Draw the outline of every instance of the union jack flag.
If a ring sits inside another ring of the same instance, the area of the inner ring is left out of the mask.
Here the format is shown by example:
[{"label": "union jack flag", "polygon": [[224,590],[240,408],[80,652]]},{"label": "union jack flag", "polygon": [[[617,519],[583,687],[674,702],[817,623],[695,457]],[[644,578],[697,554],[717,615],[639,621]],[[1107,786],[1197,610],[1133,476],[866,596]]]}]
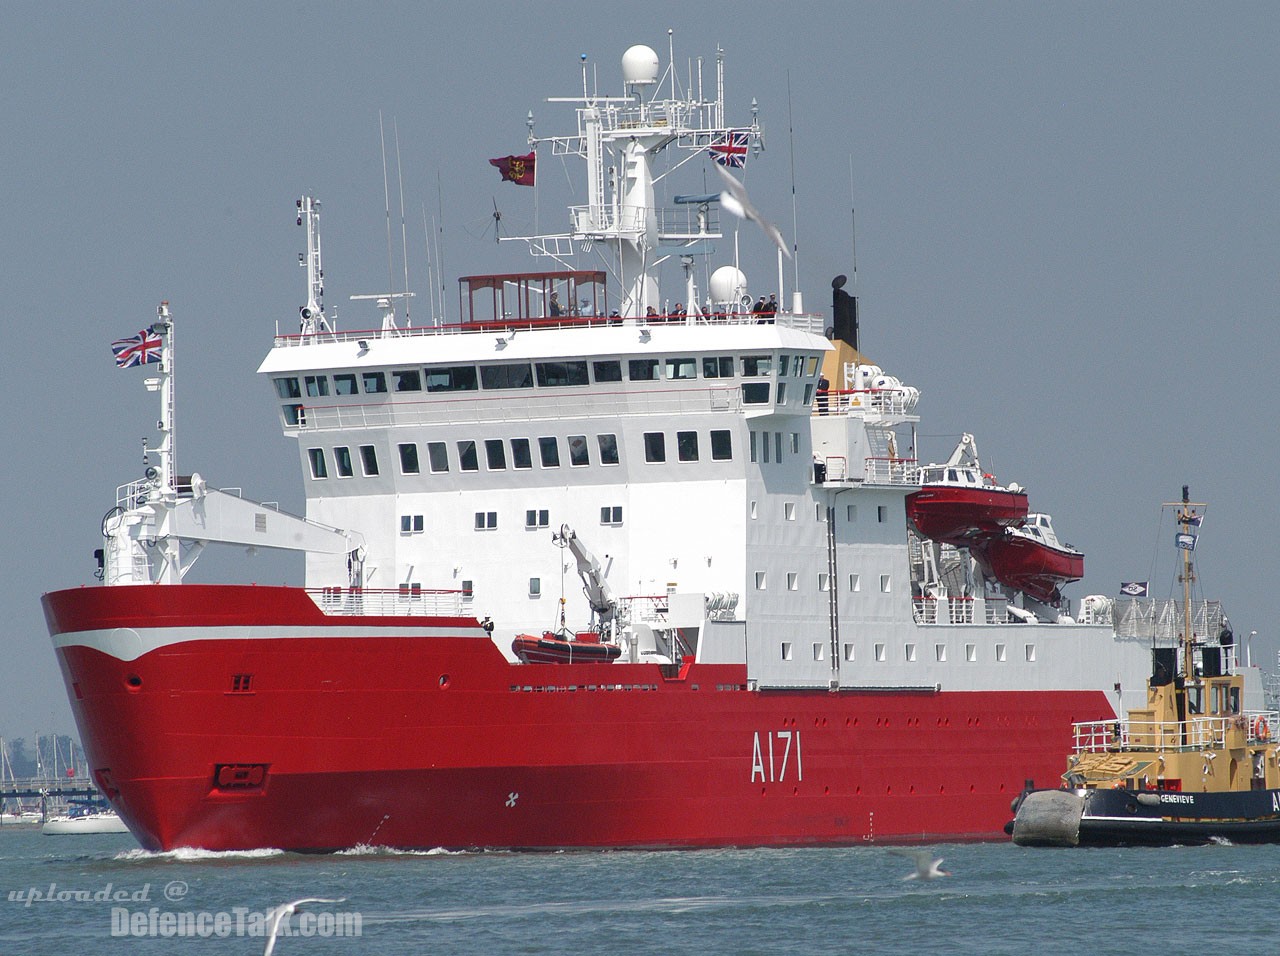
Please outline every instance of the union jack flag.
[{"label": "union jack flag", "polygon": [[714,160],[725,167],[740,168],[744,167],[747,155],[748,137],[747,132],[737,131],[730,131],[710,147]]},{"label": "union jack flag", "polygon": [[152,363],[161,362],[162,339],[148,330],[142,330],[136,336],[115,341],[111,346],[118,367],[123,368]]}]

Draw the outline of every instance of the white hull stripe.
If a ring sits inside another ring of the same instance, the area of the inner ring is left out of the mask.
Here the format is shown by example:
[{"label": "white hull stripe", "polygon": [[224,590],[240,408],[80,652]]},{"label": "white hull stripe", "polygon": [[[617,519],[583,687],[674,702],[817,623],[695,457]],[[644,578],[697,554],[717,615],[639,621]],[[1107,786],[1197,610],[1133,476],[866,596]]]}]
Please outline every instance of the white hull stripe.
[{"label": "white hull stripe", "polygon": [[124,628],[92,630],[57,634],[52,637],[55,648],[80,646],[92,648],[122,661],[132,661],[158,648],[198,641],[222,641],[300,639],[320,640],[343,639],[373,640],[456,637],[487,639],[486,633],[479,626],[451,628],[426,626],[400,628],[370,627],[222,626],[218,627],[176,627],[140,629]]}]

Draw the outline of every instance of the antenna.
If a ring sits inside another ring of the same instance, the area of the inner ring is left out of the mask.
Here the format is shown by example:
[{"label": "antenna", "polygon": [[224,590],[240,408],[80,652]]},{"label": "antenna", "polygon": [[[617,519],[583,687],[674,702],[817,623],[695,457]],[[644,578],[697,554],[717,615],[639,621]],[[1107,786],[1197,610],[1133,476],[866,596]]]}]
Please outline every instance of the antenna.
[{"label": "antenna", "polygon": [[421,207],[428,277],[429,307],[433,327],[437,324],[436,319],[437,312],[436,307],[436,291],[432,266],[432,259],[431,238],[425,205],[423,200]]},{"label": "antenna", "polygon": [[852,153],[849,157],[851,215],[851,242],[853,282],[856,292],[857,272],[856,247],[856,213],[853,166]]},{"label": "antenna", "polygon": [[[400,205],[402,240],[402,257],[404,277],[404,288],[407,292],[409,288],[409,272],[407,252],[407,239],[404,206],[404,196],[400,149],[398,134],[398,121],[393,117],[393,127],[395,138]],[[409,301],[406,296],[405,303],[405,327],[411,327]]]},{"label": "antenna", "polygon": [[[793,261],[794,269],[793,292],[793,313],[801,313],[803,309],[799,278],[797,201],[794,154],[794,129],[792,103],[790,69],[787,73],[787,89],[789,136],[792,211],[793,221]],[[782,264],[780,256],[779,261],[780,273]],[[781,277],[778,284],[781,286]]]},{"label": "antenna", "polygon": [[[384,204],[386,223],[388,266],[388,281],[391,326],[396,328],[394,301],[395,297],[392,255],[391,232],[391,221],[389,203],[389,196],[383,115],[380,109],[379,114],[380,137],[384,183]],[[386,326],[386,319],[384,315],[384,330]]]},{"label": "antenna", "polygon": [[297,216],[297,225],[306,227],[307,252],[299,255],[299,264],[307,268],[307,303],[300,308],[300,331],[302,335],[311,335],[321,331],[333,332],[324,314],[323,297],[323,275],[319,223],[321,203],[309,195],[296,200]]},{"label": "antenna", "polygon": [[444,293],[444,276],[441,266],[441,248],[443,237],[443,216],[442,193],[440,175],[437,169],[437,192],[439,228],[436,245],[436,273],[440,283],[440,312],[439,321],[441,325],[447,324],[447,312],[446,299]]}]

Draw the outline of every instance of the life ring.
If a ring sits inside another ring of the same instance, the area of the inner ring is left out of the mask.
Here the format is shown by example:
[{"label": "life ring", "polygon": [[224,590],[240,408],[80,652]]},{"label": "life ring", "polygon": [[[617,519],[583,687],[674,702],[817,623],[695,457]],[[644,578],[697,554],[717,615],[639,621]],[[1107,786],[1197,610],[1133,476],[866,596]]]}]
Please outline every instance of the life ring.
[{"label": "life ring", "polygon": [[1264,741],[1269,740],[1269,726],[1265,717],[1258,717],[1255,727],[1255,734],[1258,739]]}]

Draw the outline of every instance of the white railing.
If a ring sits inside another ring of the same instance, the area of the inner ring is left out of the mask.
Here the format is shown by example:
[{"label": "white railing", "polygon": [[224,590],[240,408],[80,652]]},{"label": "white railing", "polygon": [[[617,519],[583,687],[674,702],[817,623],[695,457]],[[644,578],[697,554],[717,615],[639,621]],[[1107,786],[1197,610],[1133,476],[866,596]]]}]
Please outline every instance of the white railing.
[{"label": "white railing", "polygon": [[307,588],[306,592],[326,615],[339,616],[457,616],[463,613],[464,591],[426,590],[409,588],[399,589],[332,588]]},{"label": "white railing", "polygon": [[863,481],[868,484],[893,485],[914,485],[917,468],[917,459],[891,458],[877,458],[865,458]]},{"label": "white railing", "polygon": [[[1118,599],[1114,603],[1114,615],[1116,632],[1119,636],[1176,640],[1183,635],[1185,616],[1181,600],[1144,598]],[[1191,607],[1191,619],[1193,632],[1199,636],[1216,638],[1221,632],[1225,618],[1220,601],[1195,601]]]},{"label": "white railing", "polygon": [[1086,722],[1073,724],[1073,749],[1075,753],[1104,753],[1137,749],[1194,750],[1223,746],[1229,732],[1243,735],[1249,744],[1268,743],[1279,730],[1280,711],[1246,711],[1240,714],[1209,717],[1195,717],[1184,722],[1119,720]]},{"label": "white railing", "polygon": [[870,413],[899,416],[912,413],[919,396],[905,389],[882,388],[878,389],[834,390],[817,393],[813,408],[813,415],[840,415],[855,414],[866,416]]}]

